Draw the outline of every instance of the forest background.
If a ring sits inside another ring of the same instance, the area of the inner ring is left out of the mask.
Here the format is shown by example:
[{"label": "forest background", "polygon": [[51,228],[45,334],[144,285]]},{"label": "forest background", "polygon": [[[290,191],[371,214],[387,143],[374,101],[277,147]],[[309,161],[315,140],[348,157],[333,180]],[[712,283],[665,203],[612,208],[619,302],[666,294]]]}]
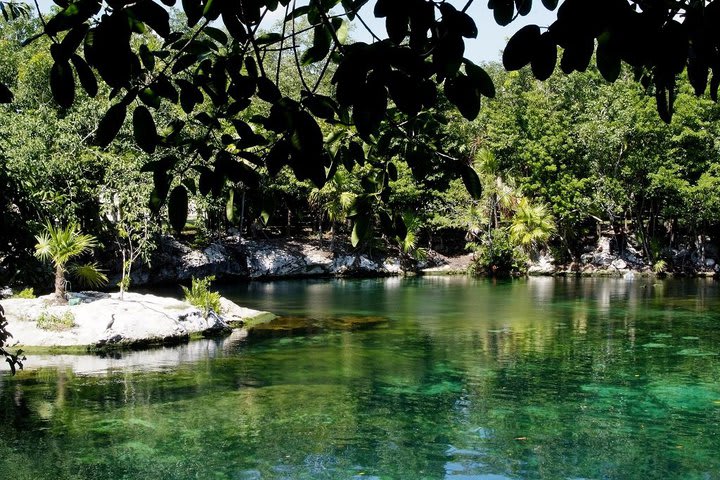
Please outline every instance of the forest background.
[{"label": "forest background", "polygon": [[[162,81],[140,92],[131,105],[132,120],[120,124],[113,142],[94,141],[117,103],[118,88],[91,82],[76,58],[71,58],[76,70],[63,71],[46,24],[31,13],[2,25],[0,79],[15,95],[0,118],[2,217],[0,251],[0,283],[43,286],[52,273],[32,256],[36,237],[48,224],[75,224],[100,240],[100,263],[112,272],[123,269],[123,259],[148,262],[160,235],[174,232],[191,245],[203,246],[232,230],[243,235],[315,235],[348,240],[355,249],[385,248],[419,259],[428,247],[451,255],[467,248],[477,252],[477,272],[498,264],[504,270],[522,270],[529,260],[548,253],[560,263],[578,262],[602,234],[613,236],[616,249],[628,245],[658,271],[685,268],[691,252],[704,259],[719,226],[718,106],[690,83],[685,72],[677,78],[672,122],[658,114],[658,85],[636,68],[618,67],[615,82],[607,82],[607,67],[595,57],[571,76],[557,71],[541,83],[535,64],[509,72],[496,62],[478,66],[464,59],[465,78],[480,79],[474,100],[464,102],[461,81],[438,92],[432,108],[417,104],[390,84],[390,96],[399,111],[418,111],[412,142],[384,131],[351,133],[334,121],[332,98],[338,94],[338,85],[330,80],[338,69],[335,61],[317,62],[318,30],[298,21],[294,48],[303,58],[268,49],[262,59],[276,80],[264,102],[242,105],[229,121],[218,116],[212,88],[198,85],[203,74],[203,62],[190,74],[179,69],[174,83]],[[276,94],[302,104],[320,119],[318,130],[292,132],[299,138],[319,136],[331,158],[320,170],[290,162],[272,163],[278,144],[267,141]],[[170,9],[171,30],[199,42],[197,48],[230,53],[227,31],[207,26],[193,27],[183,12]],[[167,41],[149,30],[131,39],[148,70]],[[232,156],[240,157],[220,182],[213,177]],[[409,121],[397,117],[387,122],[400,132]],[[202,141],[220,146],[218,153],[203,150]],[[353,35],[339,23],[334,37]],[[273,32],[257,34],[271,44]],[[252,68],[246,64],[242,71],[250,77]]]}]

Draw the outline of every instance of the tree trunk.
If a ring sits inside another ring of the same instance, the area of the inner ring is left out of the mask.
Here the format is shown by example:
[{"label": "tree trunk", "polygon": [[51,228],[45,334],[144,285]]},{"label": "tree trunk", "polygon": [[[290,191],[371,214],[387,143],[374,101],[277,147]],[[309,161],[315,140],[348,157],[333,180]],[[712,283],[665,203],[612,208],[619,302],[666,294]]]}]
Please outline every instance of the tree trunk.
[{"label": "tree trunk", "polygon": [[56,265],[55,290],[55,298],[58,303],[66,303],[67,301],[65,297],[66,291],[66,281],[64,275],[64,268],[60,265]]},{"label": "tree trunk", "polygon": [[122,275],[120,285],[120,300],[123,301],[124,299],[124,293],[127,280],[126,279],[129,275],[129,270],[126,258],[126,253],[124,247],[122,250]]}]

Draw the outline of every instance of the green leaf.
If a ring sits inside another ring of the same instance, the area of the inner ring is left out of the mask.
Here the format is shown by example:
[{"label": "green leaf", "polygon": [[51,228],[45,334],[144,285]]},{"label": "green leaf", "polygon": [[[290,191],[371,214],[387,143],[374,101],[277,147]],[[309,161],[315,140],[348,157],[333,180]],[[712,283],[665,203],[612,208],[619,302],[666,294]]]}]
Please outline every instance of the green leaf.
[{"label": "green leaf", "polygon": [[497,24],[502,26],[506,26],[512,21],[514,13],[514,4],[513,0],[495,0],[493,10],[494,18]]},{"label": "green leaf", "polygon": [[304,52],[301,58],[301,63],[304,65],[309,65],[320,61],[326,57],[330,50],[332,42],[332,35],[329,29],[324,24],[317,26],[314,30],[313,45]]},{"label": "green leaf", "polygon": [[226,33],[219,29],[211,26],[206,26],[203,32],[218,43],[222,45],[227,45],[228,41],[228,37]]},{"label": "green leaf", "polygon": [[265,159],[265,164],[269,174],[273,177],[278,174],[281,169],[289,163],[290,149],[288,143],[284,140],[280,140],[271,148]]},{"label": "green leaf", "polygon": [[351,243],[353,247],[357,247],[369,234],[369,228],[370,224],[369,219],[366,215],[362,215],[355,217],[353,228],[351,236]]},{"label": "green leaf", "polygon": [[156,127],[155,123],[151,114],[146,107],[141,105],[137,107],[133,113],[133,129],[135,141],[141,149],[150,154],[154,153],[158,139]]},{"label": "green leaf", "polygon": [[235,219],[234,196],[234,189],[230,189],[226,206],[226,218],[231,224],[235,224]]},{"label": "green leaf", "polygon": [[[707,88],[709,76],[709,66],[707,62],[696,55],[691,53],[688,59],[687,72],[688,78],[697,96],[701,96]],[[599,45],[597,51],[598,58],[599,58],[601,49]]]},{"label": "green leaf", "polygon": [[301,6],[296,8],[286,16],[285,21],[288,22],[307,14],[310,9],[310,6],[306,5],[305,6]]},{"label": "green leaf", "polygon": [[519,30],[510,38],[502,56],[503,66],[509,71],[519,70],[526,65],[531,62],[535,46],[540,40],[540,28],[536,25],[527,25]]},{"label": "green leaf", "polygon": [[197,191],[195,181],[193,178],[184,178],[181,183],[186,187],[188,191],[194,195],[198,192]]},{"label": "green leaf", "polygon": [[[345,44],[348,38],[349,34],[349,23],[341,19],[337,18],[338,19],[333,19],[333,26],[335,29],[336,36],[338,40],[341,44]],[[336,20],[340,22],[336,25]]]},{"label": "green leaf", "polygon": [[103,148],[109,145],[117,135],[124,122],[126,116],[127,110],[124,103],[119,103],[110,107],[100,122],[96,131],[94,141],[95,145]]},{"label": "green leaf", "polygon": [[155,82],[151,85],[151,89],[159,96],[165,98],[169,100],[173,103],[177,104],[179,97],[177,90],[173,85],[171,81],[166,76],[161,74],[157,78]]},{"label": "green leaf", "polygon": [[256,42],[258,46],[266,45],[274,43],[279,43],[283,38],[280,33],[265,33],[256,38]]},{"label": "green leaf", "polygon": [[90,97],[93,98],[98,94],[98,83],[92,70],[85,61],[78,54],[73,54],[70,58],[83,88]]},{"label": "green leaf", "polygon": [[196,105],[203,102],[203,96],[200,90],[196,86],[184,79],[179,79],[175,82],[180,88],[180,103],[183,110],[188,114],[192,113]]},{"label": "green leaf", "polygon": [[150,0],[139,0],[130,9],[135,15],[136,18],[150,26],[157,34],[163,38],[168,38],[170,33],[169,14],[167,10],[163,7]]},{"label": "green leaf", "polygon": [[219,2],[216,0],[205,0],[205,5],[203,10],[202,15],[209,20],[214,20],[218,18],[220,14]]},{"label": "green leaf", "polygon": [[139,52],[140,58],[143,64],[148,71],[152,72],[155,68],[155,58],[154,56],[146,44],[142,44],[139,48]]},{"label": "green leaf", "polygon": [[463,116],[469,120],[474,120],[479,113],[481,100],[479,91],[472,80],[466,75],[461,74],[454,78],[450,78],[445,81],[445,94],[449,101],[455,105]]},{"label": "green leaf", "polygon": [[477,173],[471,166],[467,165],[461,165],[461,176],[467,190],[474,199],[478,200],[482,198],[482,186],[479,178]]},{"label": "green leaf", "polygon": [[450,75],[454,75],[458,70],[463,62],[463,58],[465,45],[462,36],[456,32],[456,34],[447,34],[438,41],[433,54],[433,64],[436,70],[439,74]]},{"label": "green leaf", "polygon": [[141,173],[147,172],[151,172],[160,171],[166,172],[170,170],[176,166],[180,159],[175,156],[171,155],[164,157],[160,160],[148,162],[143,165],[140,170]]},{"label": "green leaf", "polygon": [[206,196],[211,192],[212,188],[215,181],[214,178],[214,174],[211,170],[207,169],[208,170],[202,172],[199,177],[198,186],[200,194]]},{"label": "green leaf", "polygon": [[525,16],[529,14],[531,10],[532,6],[532,0],[515,0],[515,4],[518,14],[522,16]]},{"label": "green leaf", "polygon": [[409,115],[416,115],[422,108],[421,99],[418,93],[417,80],[406,74],[399,71],[392,71],[388,80],[388,88],[390,96],[400,110]]},{"label": "green leaf", "polygon": [[142,102],[146,105],[153,108],[157,109],[160,107],[161,99],[153,89],[148,86],[139,92],[139,97]]},{"label": "green leaf", "polygon": [[552,74],[555,68],[557,61],[557,47],[549,32],[545,32],[540,37],[536,45],[531,62],[531,69],[536,79],[543,81],[548,79]]},{"label": "green leaf", "polygon": [[85,23],[82,23],[69,31],[60,44],[63,59],[67,59],[75,52],[82,42],[89,29],[89,25]]},{"label": "green leaf", "polygon": [[53,97],[60,107],[64,108],[68,108],[73,105],[75,94],[75,86],[74,77],[70,65],[66,60],[62,62],[55,62],[51,68],[50,75],[50,84]]},{"label": "green leaf", "polygon": [[257,94],[259,98],[266,101],[270,103],[274,103],[280,99],[281,95],[280,91],[276,85],[268,78],[263,76],[257,79]]},{"label": "green leaf", "polygon": [[558,0],[542,0],[543,5],[549,10],[555,10],[558,4]]},{"label": "green leaf", "polygon": [[333,99],[329,97],[321,95],[309,95],[302,99],[302,104],[314,115],[317,117],[327,119],[332,119],[335,113],[336,105]]},{"label": "green leaf", "polygon": [[178,185],[171,191],[168,203],[168,218],[171,226],[179,235],[187,222],[188,210],[188,194],[186,189],[183,185]]},{"label": "green leaf", "polygon": [[256,62],[253,57],[249,56],[245,58],[245,66],[248,76],[255,81],[258,77],[258,70]]},{"label": "green leaf", "polygon": [[393,181],[397,181],[398,177],[398,172],[397,168],[395,164],[391,162],[389,162],[387,166],[387,173],[389,178]]},{"label": "green leaf", "polygon": [[467,59],[464,59],[465,71],[467,75],[473,82],[476,86],[481,94],[490,98],[494,98],[496,94],[495,86],[490,76],[484,69]]},{"label": "green leaf", "polygon": [[101,3],[94,0],[80,0],[72,3],[56,14],[48,21],[45,28],[45,32],[51,35],[54,35],[62,31],[68,30],[86,21],[100,10]]},{"label": "green leaf", "polygon": [[[596,60],[597,68],[605,79],[610,82],[614,82],[619,76],[621,72],[621,61],[620,57],[613,47],[610,35],[607,31],[598,38],[598,43],[596,55]],[[690,77],[690,68],[688,68],[688,73]]]}]

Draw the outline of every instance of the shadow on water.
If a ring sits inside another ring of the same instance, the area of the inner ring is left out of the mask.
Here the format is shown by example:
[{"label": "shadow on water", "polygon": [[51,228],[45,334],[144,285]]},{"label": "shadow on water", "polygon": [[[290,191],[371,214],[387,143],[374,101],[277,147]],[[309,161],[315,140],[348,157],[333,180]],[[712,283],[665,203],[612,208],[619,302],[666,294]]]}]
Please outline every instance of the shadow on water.
[{"label": "shadow on water", "polygon": [[633,478],[720,478],[720,420],[720,299],[715,282],[685,281],[534,279],[494,283],[463,278],[438,277],[415,279],[282,282],[228,286],[223,293],[242,304],[288,316],[280,319],[281,331],[246,340],[195,343],[166,350],[174,354],[152,361],[155,350],[139,354],[153,370],[118,365],[93,376],[74,365],[58,364],[0,379],[0,467],[18,478]]}]

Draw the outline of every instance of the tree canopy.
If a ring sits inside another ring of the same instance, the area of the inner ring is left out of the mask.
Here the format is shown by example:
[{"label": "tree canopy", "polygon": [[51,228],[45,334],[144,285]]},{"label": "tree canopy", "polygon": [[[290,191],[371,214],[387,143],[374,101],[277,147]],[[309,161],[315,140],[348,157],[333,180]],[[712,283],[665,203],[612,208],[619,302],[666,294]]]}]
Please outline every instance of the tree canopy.
[{"label": "tree canopy", "polygon": [[[126,121],[132,124],[136,146],[155,157],[141,168],[153,174],[154,186],[150,201],[156,211],[167,202],[170,224],[180,229],[187,217],[188,193],[219,194],[226,183],[256,186],[260,167],[274,175],[287,166],[298,180],[309,180],[321,188],[339,168],[372,163],[377,174],[356,199],[350,218],[362,218],[373,203],[369,197],[386,200],[398,168],[385,153],[394,148],[419,179],[438,167],[461,178],[474,198],[480,196],[480,179],[468,160],[454,157],[433,137],[444,121],[436,108],[444,97],[468,120],[478,116],[482,97],[495,97],[495,87],[487,70],[465,58],[465,40],[479,36],[476,24],[467,12],[473,1],[311,0],[305,3],[287,0],[183,0],[179,19],[170,15],[176,0],[163,0],[164,6],[151,0],[54,0],[60,9],[43,20],[43,31],[24,39],[25,44],[46,36],[53,63],[49,74],[51,95],[62,109],[72,109],[80,87],[92,98],[102,91],[113,100],[89,139],[103,149],[111,143]],[[593,57],[605,80],[617,80],[623,62],[633,67],[636,79],[655,97],[659,116],[669,123],[674,110],[677,76],[686,68],[696,95],[708,90],[715,100],[720,82],[720,38],[715,27],[720,19],[720,1],[679,1],[670,3],[622,0],[565,0],[544,0],[533,7],[531,0],[490,0],[488,4],[498,24],[505,25],[534,8],[558,9],[557,20],[547,27],[526,26],[511,37],[502,57],[505,69],[516,70],[530,64],[535,77],[545,81],[555,70],[561,48],[560,68],[567,73],[586,70]],[[367,4],[386,23],[386,39],[371,31],[373,43],[354,42],[348,34],[350,24],[368,28],[359,11]],[[280,66],[285,60],[294,63],[298,80],[291,89],[281,84]],[[270,32],[259,29],[264,16],[279,9],[285,19]],[[182,116],[159,115],[169,104],[180,105]],[[2,3],[13,16],[21,13],[15,3]],[[12,93],[3,85],[0,101],[11,101]],[[321,91],[324,77],[330,78],[331,91]],[[198,183],[188,180],[189,170],[199,173]],[[300,42],[301,35],[311,36],[310,42]]]}]

